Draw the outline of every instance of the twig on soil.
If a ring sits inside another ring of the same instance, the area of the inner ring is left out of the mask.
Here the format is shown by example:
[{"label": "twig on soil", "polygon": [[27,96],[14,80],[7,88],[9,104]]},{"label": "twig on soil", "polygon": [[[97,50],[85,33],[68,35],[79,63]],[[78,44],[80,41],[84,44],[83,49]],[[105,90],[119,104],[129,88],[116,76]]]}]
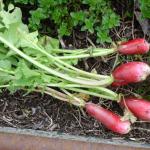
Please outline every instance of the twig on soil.
[{"label": "twig on soil", "polygon": [[65,50],[66,46],[62,38],[60,37],[59,36],[59,40],[62,47],[63,48],[64,48]]},{"label": "twig on soil", "polygon": [[150,129],[147,129],[139,127],[135,127],[131,129],[134,130],[139,130],[140,132],[140,130],[148,132],[150,132]]},{"label": "twig on soil", "polygon": [[4,103],[4,105],[2,111],[2,113],[4,113],[8,105],[6,100]]},{"label": "twig on soil", "polygon": [[72,115],[76,120],[81,128],[83,128],[83,126],[81,124],[81,120],[80,120],[76,117],[77,116],[72,113]]},{"label": "twig on soil", "polygon": [[48,125],[50,128],[53,124],[53,119],[47,114],[45,110],[43,112],[46,116],[47,117],[50,124]]},{"label": "twig on soil", "polygon": [[4,121],[9,125],[15,128],[17,128],[17,126],[12,123],[4,116],[0,117],[0,119]]},{"label": "twig on soil", "polygon": [[95,45],[89,37],[86,37],[87,41],[95,48],[97,47]]}]

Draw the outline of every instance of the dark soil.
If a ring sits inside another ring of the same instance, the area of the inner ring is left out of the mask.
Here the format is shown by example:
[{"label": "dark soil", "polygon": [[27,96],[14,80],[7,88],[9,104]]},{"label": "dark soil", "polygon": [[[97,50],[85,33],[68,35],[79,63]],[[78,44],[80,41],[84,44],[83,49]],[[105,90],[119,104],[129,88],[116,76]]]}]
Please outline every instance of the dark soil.
[{"label": "dark soil", "polygon": [[[38,93],[33,93],[26,95],[24,91],[19,91],[11,95],[5,88],[0,95],[0,126],[31,129],[49,131],[56,131],[63,132],[75,135],[89,135],[103,138],[108,139],[122,139],[129,140],[146,143],[150,143],[150,123],[146,122],[138,121],[132,126],[132,130],[129,134],[121,136],[117,134],[115,134],[108,130],[101,124],[84,113],[80,109],[68,104],[55,99],[47,95],[43,95]],[[124,19],[122,15],[126,12],[122,12],[127,5],[124,1],[120,1],[122,7],[115,5],[116,3],[112,4],[115,6],[117,12],[119,12],[122,17],[120,27],[116,28],[111,31],[111,36],[114,41],[119,41],[123,38],[131,39],[137,37],[142,37],[144,36],[141,28],[135,17],[132,19]],[[96,69],[98,73],[105,74],[109,74],[114,66],[113,65],[117,56],[113,55],[106,58],[100,58],[84,60],[77,66],[85,70],[91,71],[92,69]],[[84,32],[80,32],[76,29],[69,38],[65,38],[61,40],[61,45],[66,48],[70,47],[71,48],[75,47],[78,48],[87,47],[95,44],[95,37]],[[139,84],[131,85],[127,87],[112,90],[123,93],[126,95],[134,95],[136,93],[150,99],[150,90],[149,86],[150,84],[149,78],[147,81]],[[113,110],[117,113],[122,115],[122,111],[117,103],[100,99],[91,98],[94,103],[98,103],[106,107],[111,110]],[[146,55],[141,57],[137,56],[131,57],[119,56],[119,60],[125,62],[135,60],[140,61],[140,60],[149,62],[150,56]],[[107,45],[100,45],[104,47]]]},{"label": "dark soil", "polygon": [[[42,130],[50,132],[51,131],[57,131],[71,134],[76,135],[84,135],[89,136],[87,135],[99,137],[107,139],[123,139],[136,141],[145,143],[150,143],[150,123],[142,122],[139,121],[132,126],[132,130],[129,134],[122,136],[113,133],[105,128],[104,126],[80,111],[79,109],[68,104],[57,100],[51,97],[46,95],[42,95],[38,93],[34,93],[24,96],[23,97],[24,92],[19,91],[14,94],[8,94],[8,91],[4,90],[0,97],[0,125],[7,127],[24,128],[29,129]],[[118,109],[120,112],[120,109],[118,105],[109,101],[103,101],[95,100],[95,102],[100,103],[104,105],[113,110],[115,107],[115,111]]]}]

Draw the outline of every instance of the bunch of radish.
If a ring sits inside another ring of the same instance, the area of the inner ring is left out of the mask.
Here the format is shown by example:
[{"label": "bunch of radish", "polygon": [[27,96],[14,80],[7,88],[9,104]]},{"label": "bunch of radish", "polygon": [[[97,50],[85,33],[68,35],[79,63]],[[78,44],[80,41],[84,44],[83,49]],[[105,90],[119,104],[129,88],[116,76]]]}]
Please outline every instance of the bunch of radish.
[{"label": "bunch of radish", "polygon": [[[107,128],[114,132],[121,134],[125,134],[129,133],[129,132],[132,128],[131,129],[131,124],[129,120],[123,120],[122,117],[96,104],[90,103],[86,103],[85,106],[85,108],[88,114],[93,117],[99,122],[101,123]],[[150,101],[142,99],[134,98],[127,98],[120,101],[120,106],[124,109],[126,109],[132,113],[133,115],[141,120],[146,121],[150,121]]]},{"label": "bunch of radish", "polygon": [[[136,83],[145,80],[150,73],[150,69],[149,65],[143,62],[130,62],[123,64],[118,67],[109,75],[103,75],[92,72],[88,72],[76,67],[78,60],[82,58],[105,56],[111,54],[118,53],[126,55],[145,54],[149,52],[149,43],[144,39],[136,39],[121,43],[110,48],[93,48],[68,50],[59,48],[59,44],[57,45],[55,40],[54,46],[51,38],[47,36],[38,36],[38,32],[30,32],[27,25],[23,23],[21,16],[22,16],[20,9],[15,7],[10,12],[9,8],[5,10],[6,7],[3,7],[3,2],[0,11],[0,49],[0,76],[1,74],[0,88],[6,88],[12,92],[22,89],[27,91],[45,93],[50,95],[58,99],[72,104],[79,107],[84,107],[89,115],[93,117],[114,132],[121,134],[127,134],[131,129],[131,124],[129,120],[123,120],[122,117],[96,104],[87,102],[89,96],[94,96],[119,102],[120,106],[124,109],[129,111],[138,118],[143,120],[150,121],[150,102],[142,99],[132,98],[128,98],[120,99],[120,95],[105,87],[110,85],[117,87],[130,84],[131,83]],[[16,12],[19,17],[16,18],[8,24],[7,20],[13,16],[16,16]],[[13,28],[13,34],[6,34],[8,33],[12,33]]]},{"label": "bunch of radish", "polygon": [[[150,69],[149,65],[143,62],[130,62],[123,64],[116,68],[112,73],[114,80],[114,81],[111,86],[117,87],[130,84],[131,83],[135,83],[143,81],[150,75]],[[96,104],[90,103],[85,103],[85,108],[88,114],[93,117],[99,122],[101,123],[107,128],[114,132],[121,134],[127,134],[131,129],[131,124],[129,120],[123,120],[122,117]],[[121,108],[131,112],[133,115],[141,120],[148,121],[150,121],[150,101],[142,99],[134,98],[124,98],[119,101]],[[144,54],[148,52],[149,50],[149,44],[143,39],[134,39],[123,43],[118,46],[118,51],[123,54]]]}]

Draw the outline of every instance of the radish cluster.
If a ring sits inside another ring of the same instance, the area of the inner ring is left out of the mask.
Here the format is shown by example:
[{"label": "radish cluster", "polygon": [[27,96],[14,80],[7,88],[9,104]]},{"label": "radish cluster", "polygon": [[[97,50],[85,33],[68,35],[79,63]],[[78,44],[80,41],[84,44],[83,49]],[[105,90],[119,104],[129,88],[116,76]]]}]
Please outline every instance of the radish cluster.
[{"label": "radish cluster", "polygon": [[[150,75],[150,68],[148,64],[143,62],[139,62],[133,61],[135,62],[129,62],[121,65],[116,68],[112,73],[114,80],[111,86],[118,87],[126,85],[127,85],[131,83],[135,83],[143,81]],[[85,108],[88,114],[93,117],[107,128],[114,132],[115,132],[119,134],[127,134],[131,129],[131,124],[129,120],[123,120],[121,119],[122,117],[96,104],[90,103],[85,104]],[[136,117],[141,120],[148,121],[150,121],[150,101],[142,99],[136,98],[122,98],[119,103],[121,108],[128,111]],[[135,39],[127,42],[121,43],[118,47],[118,51],[123,54],[144,54],[148,52],[149,50],[149,44],[144,40],[146,39]]]},{"label": "radish cluster", "polygon": [[[44,41],[49,41],[50,37],[46,36],[38,36],[38,32],[34,32],[34,38],[27,25],[22,22],[22,18],[20,17],[8,23],[6,20],[15,16],[17,11],[18,16],[22,16],[20,9],[16,8],[16,7],[10,11],[9,8],[5,10],[6,7],[1,7],[0,12],[1,23],[0,38],[0,43],[1,51],[0,49],[1,60],[0,71],[1,77],[0,88],[6,88],[12,92],[23,89],[29,92],[38,92],[50,95],[58,99],[72,104],[79,107],[84,107],[89,115],[93,117],[114,132],[121,134],[127,134],[131,129],[131,124],[129,120],[123,120],[122,117],[96,104],[87,102],[90,96],[94,96],[120,102],[120,106],[125,110],[129,111],[138,118],[142,120],[150,121],[150,102],[142,99],[132,98],[128,98],[120,99],[120,95],[105,87],[109,85],[116,87],[122,86],[143,81],[150,75],[150,69],[149,65],[143,62],[129,62],[119,66],[109,75],[103,75],[82,70],[74,66],[80,58],[99,57],[105,56],[107,55],[117,53],[128,55],[141,54],[146,54],[149,50],[149,44],[143,39],[136,39],[125,42],[111,48],[93,48],[68,50],[59,48],[59,45],[54,48],[52,40],[50,43]],[[14,31],[18,31],[11,34],[5,34],[8,33],[12,33],[12,26]],[[15,36],[15,42],[12,40]],[[55,41],[54,45],[57,45]],[[8,56],[9,54],[14,54]]]}]

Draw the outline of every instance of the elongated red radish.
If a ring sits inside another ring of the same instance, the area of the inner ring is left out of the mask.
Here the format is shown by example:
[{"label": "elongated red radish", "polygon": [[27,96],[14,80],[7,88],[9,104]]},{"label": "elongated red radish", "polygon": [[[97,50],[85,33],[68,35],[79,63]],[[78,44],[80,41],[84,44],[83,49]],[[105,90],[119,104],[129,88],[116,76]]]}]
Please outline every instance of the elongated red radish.
[{"label": "elongated red radish", "polygon": [[123,54],[144,54],[148,52],[150,47],[149,43],[144,39],[142,38],[138,38],[136,39],[130,40],[126,42],[121,43],[118,47],[118,51]]},{"label": "elongated red radish", "polygon": [[114,78],[114,82],[111,84],[114,86],[119,86],[126,85],[130,83],[135,83],[140,82],[146,79],[149,74],[150,76],[150,69],[149,65],[143,62],[130,62],[123,64],[116,68],[112,73],[112,74]]},{"label": "elongated red radish", "polygon": [[145,121],[150,121],[150,101],[144,100],[145,99],[131,98],[126,98],[120,102],[120,105],[123,107],[127,107],[127,109],[129,109],[133,114],[134,115],[138,118]]},{"label": "elongated red radish", "polygon": [[86,103],[85,107],[88,114],[93,117],[109,129],[114,132],[121,134],[127,134],[130,130],[130,122],[128,121],[122,121],[120,116],[100,106],[92,103]]}]

